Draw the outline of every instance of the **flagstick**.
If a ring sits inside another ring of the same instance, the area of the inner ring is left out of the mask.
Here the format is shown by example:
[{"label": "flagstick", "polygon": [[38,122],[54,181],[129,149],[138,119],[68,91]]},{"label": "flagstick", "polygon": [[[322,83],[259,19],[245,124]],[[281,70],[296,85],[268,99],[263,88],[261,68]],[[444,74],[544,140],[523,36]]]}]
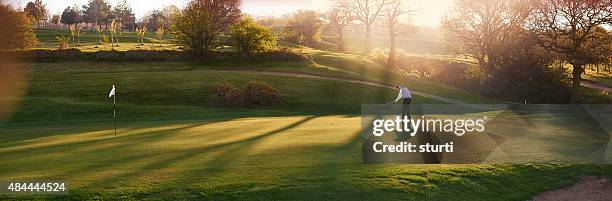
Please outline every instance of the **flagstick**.
[{"label": "flagstick", "polygon": [[113,110],[114,118],[114,131],[116,137],[117,135],[117,129],[116,114],[116,95],[113,95],[113,99],[114,111]]}]

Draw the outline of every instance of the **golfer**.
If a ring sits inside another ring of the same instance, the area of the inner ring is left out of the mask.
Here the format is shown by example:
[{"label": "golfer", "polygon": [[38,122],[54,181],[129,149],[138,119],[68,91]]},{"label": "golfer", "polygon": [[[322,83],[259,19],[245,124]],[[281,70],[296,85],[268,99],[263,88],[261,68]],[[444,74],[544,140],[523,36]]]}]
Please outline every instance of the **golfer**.
[{"label": "golfer", "polygon": [[398,87],[399,91],[398,95],[395,101],[396,103],[401,100],[402,102],[402,114],[401,119],[407,118],[410,119],[410,106],[412,98],[410,90],[409,90],[403,85],[399,85]]}]

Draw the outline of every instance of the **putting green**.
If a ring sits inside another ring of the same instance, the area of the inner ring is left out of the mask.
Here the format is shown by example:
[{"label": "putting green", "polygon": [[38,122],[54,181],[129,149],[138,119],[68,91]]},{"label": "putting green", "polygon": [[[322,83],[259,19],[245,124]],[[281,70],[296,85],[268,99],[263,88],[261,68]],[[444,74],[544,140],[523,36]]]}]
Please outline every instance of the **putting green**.
[{"label": "putting green", "polygon": [[[232,199],[250,200],[265,199],[301,199],[305,200],[334,199],[338,200],[401,199],[417,200],[428,197],[432,199],[459,200],[477,198],[494,200],[501,198],[524,200],[540,192],[571,184],[585,174],[610,176],[610,166],[585,165],[502,165],[498,166],[482,165],[369,165],[361,163],[359,117],[343,116],[293,116],[279,117],[244,118],[225,121],[139,122],[120,124],[119,133],[114,137],[111,123],[91,123],[68,126],[2,128],[0,138],[0,180],[60,180],[70,183],[70,194],[53,198],[70,199],[81,199],[95,197],[110,199]],[[506,185],[516,185],[509,188],[499,188]]]}]

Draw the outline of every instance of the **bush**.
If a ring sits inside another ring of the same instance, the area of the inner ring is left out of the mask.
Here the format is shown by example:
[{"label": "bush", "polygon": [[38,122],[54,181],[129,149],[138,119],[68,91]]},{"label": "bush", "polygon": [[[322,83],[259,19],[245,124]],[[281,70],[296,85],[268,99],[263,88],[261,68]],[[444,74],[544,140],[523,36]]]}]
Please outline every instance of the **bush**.
[{"label": "bush", "polygon": [[9,50],[18,49],[26,49],[32,47],[37,44],[37,40],[33,30],[34,28],[34,20],[27,17],[25,13],[12,9],[10,5],[2,3],[0,3],[0,17],[2,24],[0,27],[0,50],[3,49]]},{"label": "bush", "polygon": [[243,105],[244,103],[244,98],[242,90],[241,90],[237,88],[233,88],[225,94],[225,97],[226,105],[234,107],[238,107]]},{"label": "bush", "polygon": [[243,89],[244,93],[244,100],[247,104],[267,106],[279,104],[280,100],[281,95],[279,90],[273,87],[267,83],[259,81],[252,81],[244,85]]},{"label": "bush", "polygon": [[276,46],[276,38],[269,29],[256,23],[250,18],[247,17],[236,24],[230,26],[229,31],[229,43],[241,53],[251,55],[258,52],[263,52],[271,49]]},{"label": "bush", "polygon": [[[226,84],[218,83],[214,85],[213,89],[214,93],[207,97],[207,102],[212,105],[228,105],[228,100],[226,95],[231,91],[235,89],[239,89],[230,84]],[[232,99],[232,102],[236,100]],[[232,98],[235,98],[235,97],[232,96]]]}]

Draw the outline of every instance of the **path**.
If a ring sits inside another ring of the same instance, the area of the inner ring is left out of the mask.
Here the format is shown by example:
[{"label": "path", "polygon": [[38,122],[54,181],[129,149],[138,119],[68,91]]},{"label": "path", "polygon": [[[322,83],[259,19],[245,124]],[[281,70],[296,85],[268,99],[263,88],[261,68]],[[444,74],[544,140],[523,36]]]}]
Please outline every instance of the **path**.
[{"label": "path", "polygon": [[581,85],[589,88],[597,89],[608,92],[608,93],[612,93],[612,87],[607,86],[590,80],[583,79],[581,83]]},{"label": "path", "polygon": [[[329,80],[340,81],[371,86],[387,88],[392,89],[396,89],[396,87],[390,84],[379,83],[367,81],[359,80],[355,80],[346,78],[326,76],[317,75],[302,73],[277,72],[273,71],[261,71],[239,70],[210,70],[217,72],[238,72],[258,74],[267,75],[284,76],[288,77],[309,78],[316,79]],[[466,102],[455,99],[448,98],[435,95],[423,92],[411,90],[412,93],[416,95],[432,99],[443,102],[454,104],[461,104],[459,105],[468,104]]]}]

